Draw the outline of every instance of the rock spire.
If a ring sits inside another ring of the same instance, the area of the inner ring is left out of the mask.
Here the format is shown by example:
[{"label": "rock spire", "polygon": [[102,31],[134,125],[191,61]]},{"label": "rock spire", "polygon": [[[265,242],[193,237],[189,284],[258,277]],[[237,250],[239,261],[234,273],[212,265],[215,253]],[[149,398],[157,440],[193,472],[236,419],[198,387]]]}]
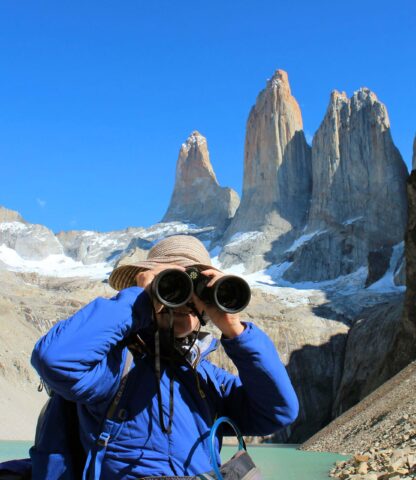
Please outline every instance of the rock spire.
[{"label": "rock spire", "polygon": [[[261,235],[244,236],[255,240],[255,244],[245,246],[245,250],[255,249],[259,259],[271,246],[271,238],[279,240],[281,236],[290,237],[297,230],[303,227],[306,221],[311,193],[311,149],[305,139],[301,111],[296,99],[292,96],[287,73],[282,70],[277,70],[257,98],[256,103],[250,112],[247,123],[244,158],[244,176],[242,197],[240,205],[226,235],[228,241],[241,232],[261,232]],[[230,256],[235,256],[234,248],[226,247],[222,260],[226,264],[234,261]],[[256,262],[248,269],[258,269],[262,267],[261,263]],[[246,258],[240,257],[241,245],[238,245],[240,260],[246,263],[250,256]]]},{"label": "rock spire", "polygon": [[176,168],[176,177],[174,189],[168,209],[161,222],[180,221],[186,223],[193,223],[197,225],[212,225],[222,229],[228,224],[229,220],[234,214],[239,202],[239,198],[236,192],[232,189],[220,186],[218,182],[210,161],[209,153],[206,138],[195,130],[182,145],[180,150]]},{"label": "rock spire", "polygon": [[301,111],[296,99],[292,97],[287,72],[278,69],[258,97],[255,105],[250,112],[247,124],[244,159],[244,176],[242,201],[230,228],[232,232],[258,230],[270,225],[274,227],[276,233],[288,231],[295,227],[303,226],[308,209],[311,187],[310,148],[307,144],[304,136]]},{"label": "rock spire", "polygon": [[406,182],[408,174],[406,166],[391,137],[389,120],[386,108],[368,88],[362,88],[349,99],[345,93],[332,92],[327,112],[313,140],[312,151],[312,195],[307,229],[304,233],[311,238],[294,254],[294,263],[284,276],[292,281],[307,280],[317,281],[351,273],[361,266],[367,265],[370,252],[379,252],[383,249],[392,247],[403,240],[407,215]]}]

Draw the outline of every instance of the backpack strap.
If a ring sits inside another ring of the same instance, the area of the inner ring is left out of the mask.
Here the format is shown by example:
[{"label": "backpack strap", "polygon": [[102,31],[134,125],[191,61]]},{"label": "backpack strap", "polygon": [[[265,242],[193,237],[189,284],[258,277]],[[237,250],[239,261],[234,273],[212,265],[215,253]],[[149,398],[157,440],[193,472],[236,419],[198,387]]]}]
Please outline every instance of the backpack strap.
[{"label": "backpack strap", "polygon": [[218,428],[222,423],[226,423],[230,425],[234,431],[237,437],[239,444],[238,449],[239,453],[241,450],[246,451],[246,446],[242,435],[236,424],[228,417],[219,417],[214,423],[211,429],[209,438],[210,444],[210,451],[211,463],[215,474],[215,478],[219,480],[223,480],[222,473],[219,468],[216,461],[215,451],[216,433]]},{"label": "backpack strap", "polygon": [[101,431],[95,443],[90,450],[88,454],[83,473],[82,480],[97,480],[100,478],[102,463],[105,455],[106,449],[111,437],[117,434],[121,426],[121,422],[117,421],[118,413],[120,413],[118,409],[119,404],[123,396],[127,382],[128,376],[133,360],[133,355],[128,348],[125,362],[119,387],[107,412],[101,427]]}]

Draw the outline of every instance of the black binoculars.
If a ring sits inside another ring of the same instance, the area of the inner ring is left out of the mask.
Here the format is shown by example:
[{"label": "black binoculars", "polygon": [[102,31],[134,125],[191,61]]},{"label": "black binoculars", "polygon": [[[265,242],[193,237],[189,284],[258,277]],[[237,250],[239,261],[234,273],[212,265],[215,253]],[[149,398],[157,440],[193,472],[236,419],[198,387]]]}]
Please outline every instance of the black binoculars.
[{"label": "black binoculars", "polygon": [[195,293],[205,304],[212,304],[221,310],[227,313],[237,313],[243,310],[249,303],[251,296],[251,291],[249,286],[245,280],[237,276],[230,275],[226,275],[218,279],[212,287],[206,287],[211,278],[203,274],[196,268],[192,267],[183,271],[176,269],[168,269],[161,272],[155,277],[152,283],[152,293],[159,302],[166,307],[175,308],[185,305],[191,301],[192,294]]}]

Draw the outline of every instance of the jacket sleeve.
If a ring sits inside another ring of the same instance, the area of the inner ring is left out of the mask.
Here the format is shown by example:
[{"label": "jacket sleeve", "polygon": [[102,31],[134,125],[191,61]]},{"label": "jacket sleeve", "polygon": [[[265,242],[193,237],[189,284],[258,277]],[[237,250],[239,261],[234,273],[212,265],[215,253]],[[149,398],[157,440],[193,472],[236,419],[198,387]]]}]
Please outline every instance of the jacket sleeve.
[{"label": "jacket sleeve", "polygon": [[52,389],[68,400],[76,401],[87,404],[107,399],[116,389],[119,382],[125,357],[124,339],[132,332],[149,324],[151,320],[151,303],[147,293],[138,287],[131,287],[121,291],[112,299],[97,298],[66,320],[60,321],[36,343],[31,360],[32,364],[39,374]]},{"label": "jacket sleeve", "polygon": [[221,342],[226,352],[238,369],[239,377],[234,376],[222,369],[217,369],[217,380],[221,386],[225,408],[225,414],[235,420],[244,435],[268,435],[285,426],[289,425],[297,418],[299,406],[297,397],[285,368],[281,361],[273,343],[268,336],[252,323],[247,323],[244,332],[232,339],[221,338]]}]

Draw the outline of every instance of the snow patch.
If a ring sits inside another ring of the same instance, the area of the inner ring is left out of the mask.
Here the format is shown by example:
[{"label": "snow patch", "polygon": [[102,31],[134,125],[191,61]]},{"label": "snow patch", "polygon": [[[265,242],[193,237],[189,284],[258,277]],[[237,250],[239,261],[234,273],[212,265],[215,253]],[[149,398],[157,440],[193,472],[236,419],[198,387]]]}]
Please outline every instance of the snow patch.
[{"label": "snow patch", "polygon": [[296,251],[299,247],[305,243],[306,243],[311,240],[314,236],[319,235],[325,232],[327,230],[319,230],[306,234],[305,234],[296,239],[292,244],[286,251],[287,252],[291,252]]},{"label": "snow patch", "polygon": [[148,229],[142,233],[141,238],[146,239],[151,241],[160,239],[169,236],[179,234],[188,234],[193,235],[201,233],[210,232],[216,228],[213,226],[203,227],[199,227],[195,224],[191,224],[178,222],[170,222],[168,223],[160,223]]},{"label": "snow patch", "polygon": [[87,277],[97,279],[104,279],[111,273],[112,267],[105,263],[101,263],[86,265],[63,254],[57,254],[51,255],[41,260],[26,260],[19,256],[16,251],[4,245],[0,245],[0,260],[7,266],[9,270],[19,272],[34,272],[44,276],[65,277],[72,277],[76,276]]},{"label": "snow patch", "polygon": [[368,287],[367,290],[369,290],[381,293],[388,293],[396,291],[405,291],[406,287],[404,286],[397,286],[394,282],[395,271],[399,261],[404,252],[404,240],[394,246],[393,249],[389,264],[389,267],[383,277]]},{"label": "snow patch", "polygon": [[227,244],[227,246],[235,246],[235,245],[249,241],[252,241],[257,239],[263,235],[262,232],[256,231],[251,231],[247,232],[238,232],[236,233],[232,236]]},{"label": "snow patch", "polygon": [[364,218],[363,216],[359,216],[357,217],[356,217],[349,219],[345,220],[347,221],[341,222],[345,225],[349,225],[356,222],[356,221],[360,220]]},{"label": "snow patch", "polygon": [[0,231],[20,232],[27,229],[27,225],[20,222],[3,222],[1,223],[0,224]]}]

